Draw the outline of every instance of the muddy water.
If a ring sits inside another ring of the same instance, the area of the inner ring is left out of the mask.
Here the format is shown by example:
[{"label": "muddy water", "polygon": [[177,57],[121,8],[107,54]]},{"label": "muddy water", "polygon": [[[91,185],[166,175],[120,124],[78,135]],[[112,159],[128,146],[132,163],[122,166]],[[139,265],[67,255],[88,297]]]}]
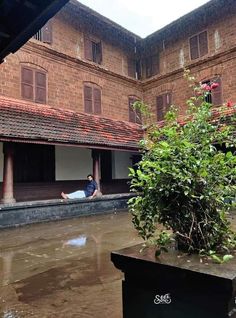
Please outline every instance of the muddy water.
[{"label": "muddy water", "polygon": [[110,260],[110,251],[141,242],[133,228],[129,214],[125,211],[116,214],[88,217],[64,221],[29,226],[16,229],[0,231],[0,317],[11,318],[39,317],[82,318],[92,317],[97,318],[121,318],[121,284],[122,274],[116,270]]}]

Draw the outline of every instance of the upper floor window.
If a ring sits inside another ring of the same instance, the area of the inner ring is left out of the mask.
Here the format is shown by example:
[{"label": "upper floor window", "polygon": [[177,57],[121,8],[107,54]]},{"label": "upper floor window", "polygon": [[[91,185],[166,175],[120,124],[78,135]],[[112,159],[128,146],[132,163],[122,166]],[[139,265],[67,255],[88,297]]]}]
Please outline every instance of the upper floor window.
[{"label": "upper floor window", "polygon": [[134,109],[133,105],[136,101],[140,100],[136,97],[132,97],[134,96],[128,98],[130,99],[128,101],[129,105],[129,121],[135,123],[140,124],[142,123],[141,118],[141,113],[138,109]]},{"label": "upper floor window", "polygon": [[[202,85],[207,85],[205,86],[209,89],[206,90],[205,101],[209,103],[211,103],[215,106],[222,105],[223,101],[222,90],[222,82],[220,77],[219,77],[211,79],[207,80],[206,80],[202,82]],[[215,88],[213,88],[211,89],[213,83],[217,83],[219,85]]]},{"label": "upper floor window", "polygon": [[203,56],[207,54],[208,52],[208,40],[207,31],[204,31],[194,36],[189,39],[190,50],[190,54],[191,60],[193,60]]},{"label": "upper floor window", "polygon": [[141,77],[141,69],[140,60],[137,60],[132,58],[128,58],[128,76],[138,79],[142,78]]},{"label": "upper floor window", "polygon": [[100,87],[94,84],[90,83],[86,83],[85,85],[84,83],[84,109],[86,113],[101,114],[101,91]]},{"label": "upper floor window", "polygon": [[128,59],[128,76],[135,78],[136,78],[136,63],[135,59],[129,58]]},{"label": "upper floor window", "polygon": [[85,37],[84,42],[84,55],[87,60],[100,64],[102,63],[102,45],[101,41],[94,40],[89,38]]},{"label": "upper floor window", "polygon": [[159,54],[155,54],[155,55],[150,56],[145,59],[146,79],[157,74],[160,72],[159,58]]},{"label": "upper floor window", "polygon": [[45,104],[47,99],[47,83],[46,72],[42,71],[43,70],[32,69],[28,67],[22,67],[21,70],[21,95],[23,99],[31,100],[32,101]]},{"label": "upper floor window", "polygon": [[50,19],[33,37],[37,40],[42,42],[51,44],[52,42],[52,22]]},{"label": "upper floor window", "polygon": [[157,121],[159,121],[163,120],[166,113],[169,109],[171,105],[172,101],[172,96],[171,92],[168,92],[161,95],[157,96],[156,101],[157,119]]}]

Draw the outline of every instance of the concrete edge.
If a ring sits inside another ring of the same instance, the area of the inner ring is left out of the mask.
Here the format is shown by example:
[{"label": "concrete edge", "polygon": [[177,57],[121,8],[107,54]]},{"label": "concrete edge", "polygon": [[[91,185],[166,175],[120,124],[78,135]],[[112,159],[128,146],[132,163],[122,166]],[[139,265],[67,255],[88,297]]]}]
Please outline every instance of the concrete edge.
[{"label": "concrete edge", "polygon": [[83,216],[97,215],[100,214],[111,213],[115,211],[123,210],[127,209],[127,201],[134,196],[134,194],[124,193],[125,194],[106,195],[93,199],[87,199],[65,200],[61,199],[41,201],[21,202],[9,205],[0,205],[0,229],[15,227],[31,224],[73,218]]}]

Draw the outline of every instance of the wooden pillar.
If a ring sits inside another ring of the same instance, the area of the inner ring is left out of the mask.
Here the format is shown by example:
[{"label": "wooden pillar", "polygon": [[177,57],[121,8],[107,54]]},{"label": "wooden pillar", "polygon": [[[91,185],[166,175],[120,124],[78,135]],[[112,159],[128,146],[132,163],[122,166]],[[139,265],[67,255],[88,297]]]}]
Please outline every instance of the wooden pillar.
[{"label": "wooden pillar", "polygon": [[14,203],[15,201],[13,191],[13,144],[9,143],[4,143],[3,150],[4,154],[4,158],[3,177],[3,189],[2,193],[3,197],[2,199],[2,203]]},{"label": "wooden pillar", "polygon": [[92,152],[93,164],[93,172],[94,180],[96,181],[98,186],[98,190],[100,191],[100,151],[98,150],[94,150],[93,148]]}]

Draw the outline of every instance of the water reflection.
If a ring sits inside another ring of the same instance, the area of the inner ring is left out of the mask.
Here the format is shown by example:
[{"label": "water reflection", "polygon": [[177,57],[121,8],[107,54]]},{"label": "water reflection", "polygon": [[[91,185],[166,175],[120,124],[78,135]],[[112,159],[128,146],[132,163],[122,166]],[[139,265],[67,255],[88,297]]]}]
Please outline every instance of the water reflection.
[{"label": "water reflection", "polygon": [[87,238],[88,237],[81,235],[83,236],[80,236],[76,238],[71,239],[67,241],[62,245],[64,246],[68,245],[71,246],[80,247],[85,246]]},{"label": "water reflection", "polygon": [[13,314],[18,313],[11,318],[37,317],[55,317],[68,318],[72,317],[85,318],[89,317],[104,318],[121,318],[121,282],[122,274],[116,270],[110,260],[110,251],[140,242],[134,230],[127,212],[122,213],[76,219],[45,224],[35,225],[17,229],[0,231],[0,244],[1,248],[0,257],[0,317],[5,317],[3,311]]},{"label": "water reflection", "polygon": [[12,311],[4,311],[3,314],[3,316],[1,317],[6,318],[18,318],[18,317],[15,312],[14,314]]}]

